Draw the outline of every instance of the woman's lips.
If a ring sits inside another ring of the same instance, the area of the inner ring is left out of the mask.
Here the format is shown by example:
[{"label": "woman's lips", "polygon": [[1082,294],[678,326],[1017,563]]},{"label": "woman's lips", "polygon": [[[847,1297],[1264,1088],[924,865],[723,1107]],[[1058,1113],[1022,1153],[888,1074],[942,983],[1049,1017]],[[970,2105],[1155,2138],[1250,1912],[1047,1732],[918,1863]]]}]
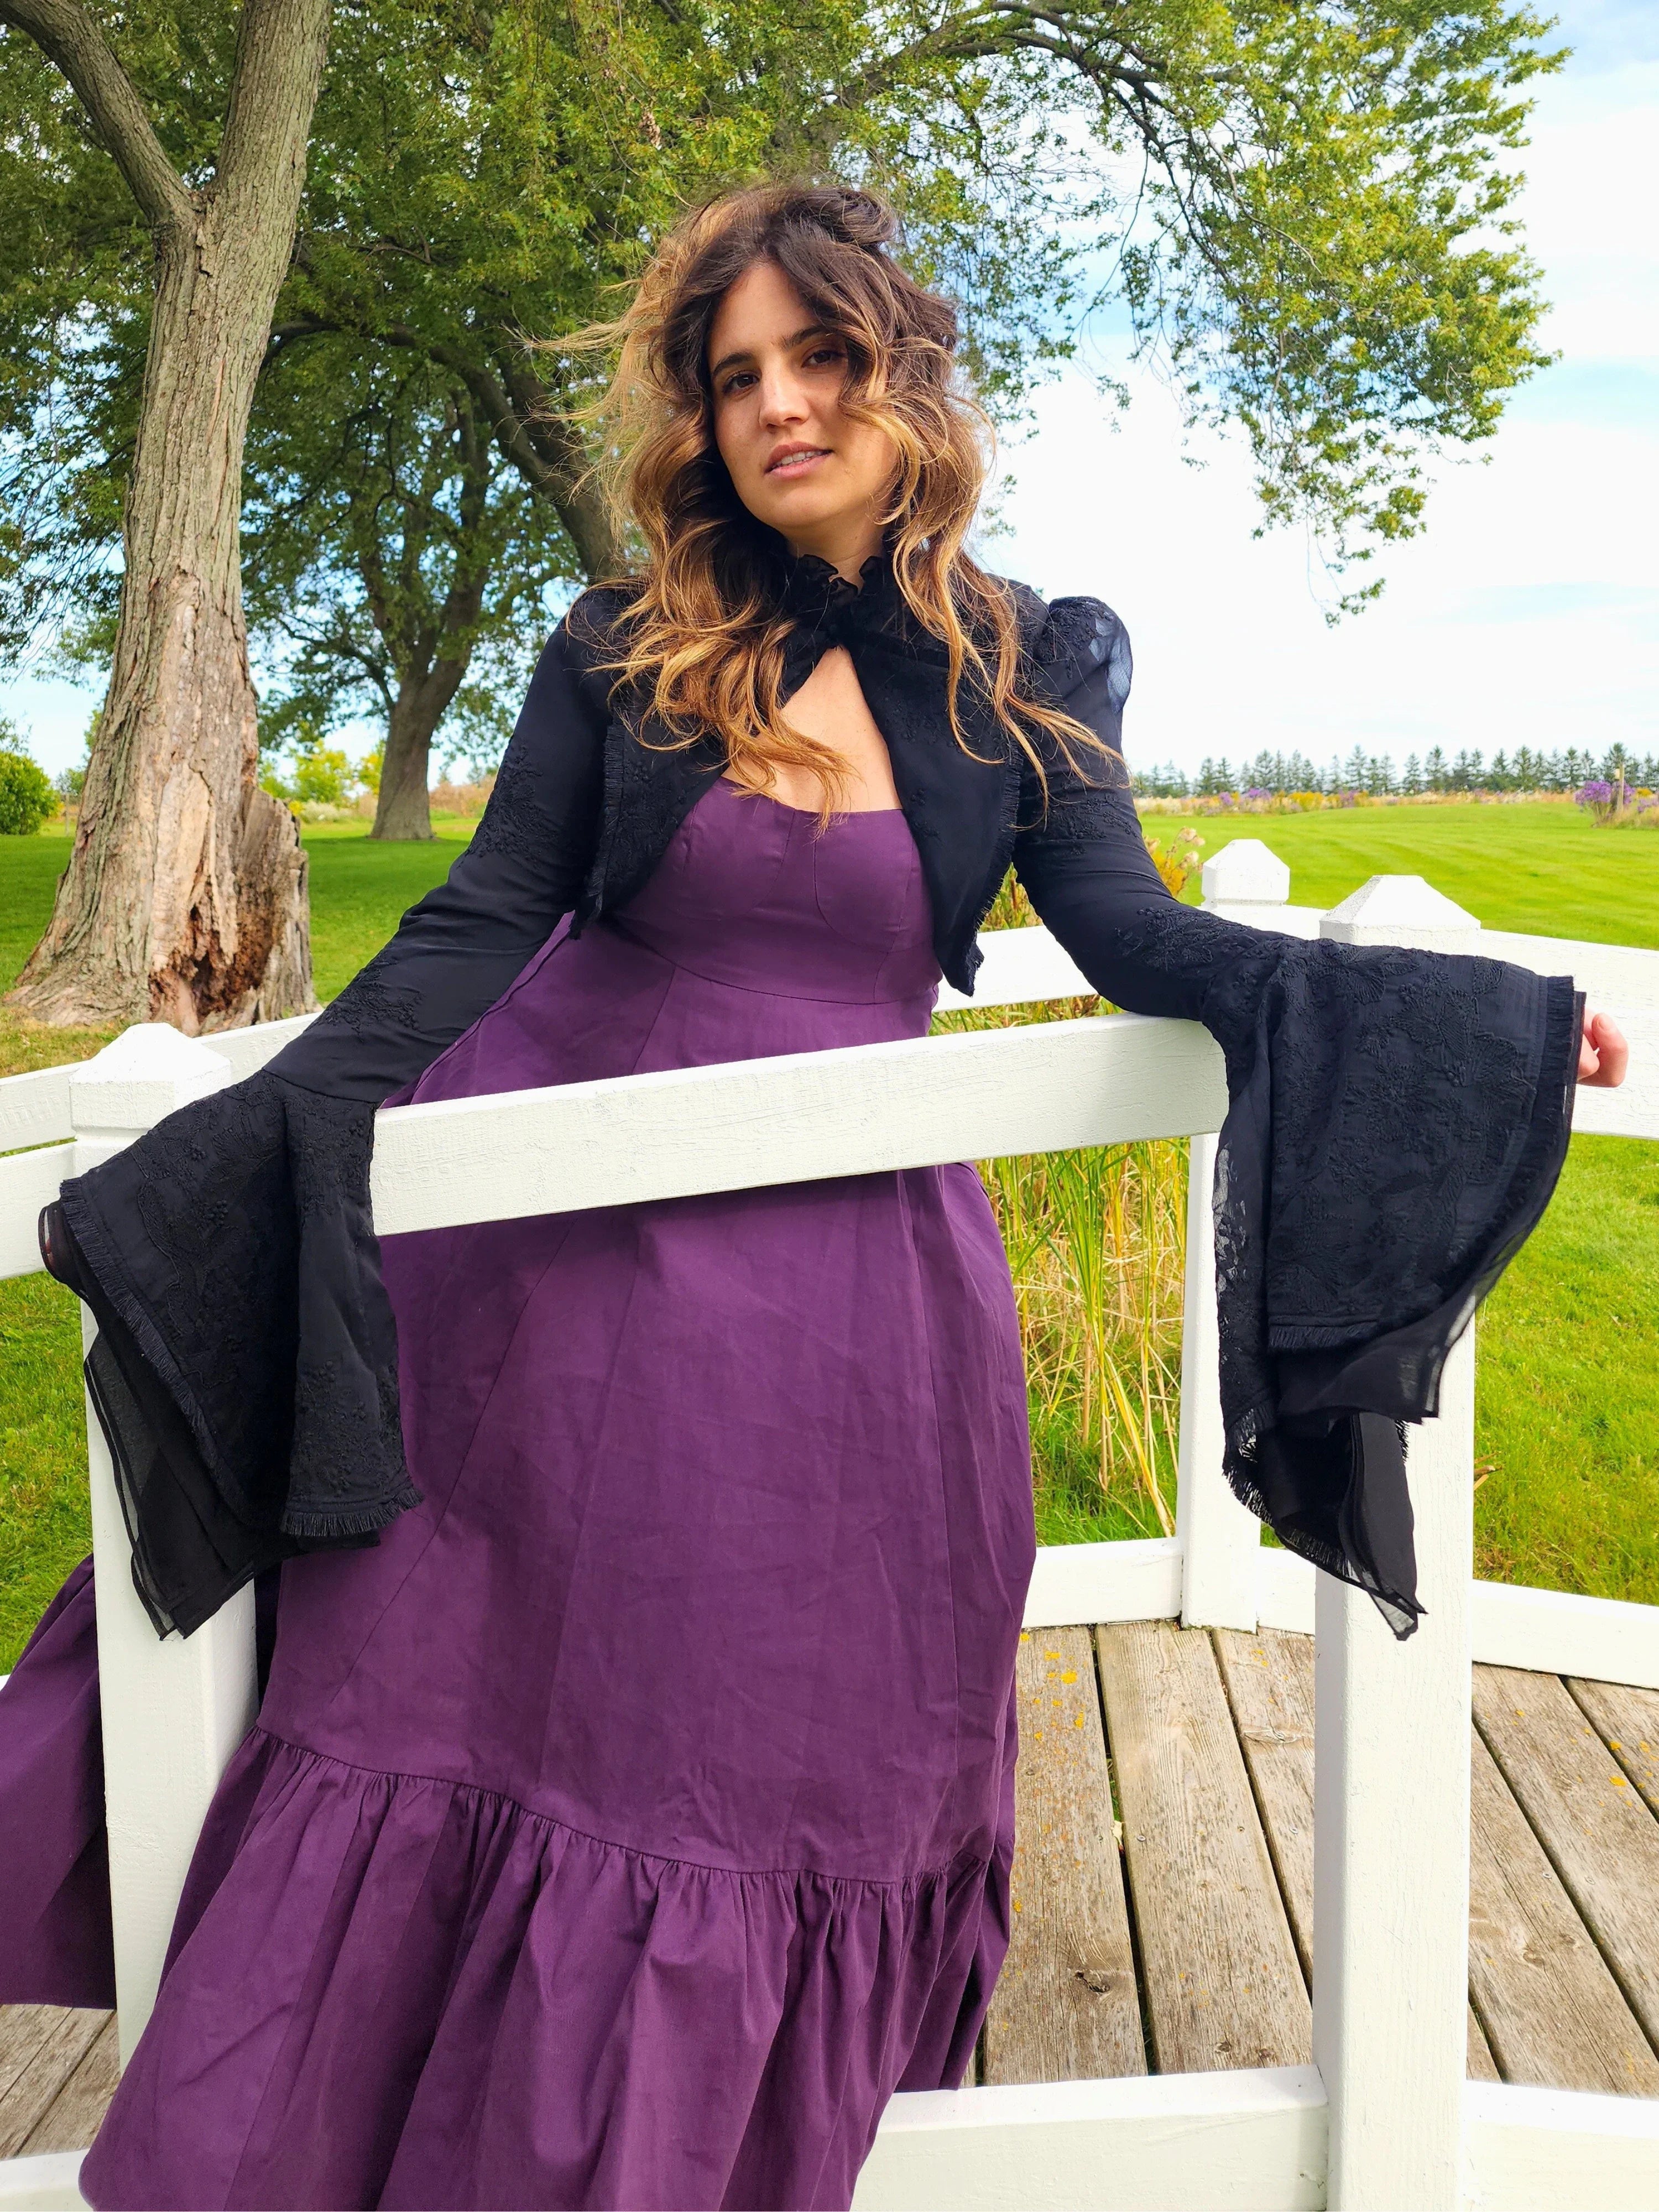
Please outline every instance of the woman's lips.
[{"label": "woman's lips", "polygon": [[771,477],[792,477],[802,475],[829,455],[829,449],[809,447],[799,447],[786,453],[769,464],[764,472]]}]

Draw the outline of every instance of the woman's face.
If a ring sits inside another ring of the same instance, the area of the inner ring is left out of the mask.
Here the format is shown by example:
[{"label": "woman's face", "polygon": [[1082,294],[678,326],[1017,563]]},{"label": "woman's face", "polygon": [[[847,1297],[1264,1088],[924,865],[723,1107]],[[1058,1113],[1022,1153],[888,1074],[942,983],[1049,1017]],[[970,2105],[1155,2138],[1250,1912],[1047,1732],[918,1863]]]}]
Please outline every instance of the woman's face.
[{"label": "woman's face", "polygon": [[711,325],[708,351],[715,441],[739,497],[750,514],[781,533],[796,553],[817,554],[855,581],[860,566],[881,544],[880,516],[896,459],[885,433],[847,416],[840,403],[849,362],[843,341],[818,326],[791,283],[774,264],[762,260],[733,283],[720,301]]}]

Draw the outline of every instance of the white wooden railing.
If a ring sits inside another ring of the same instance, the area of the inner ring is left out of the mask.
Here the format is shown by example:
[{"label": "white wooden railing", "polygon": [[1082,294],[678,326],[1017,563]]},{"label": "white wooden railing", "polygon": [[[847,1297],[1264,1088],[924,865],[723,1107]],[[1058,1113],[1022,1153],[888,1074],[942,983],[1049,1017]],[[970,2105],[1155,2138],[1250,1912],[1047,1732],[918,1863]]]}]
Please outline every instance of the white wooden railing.
[{"label": "white wooden railing", "polygon": [[[859,2187],[861,2212],[881,2207],[1340,2208],[1346,2212],[1450,2212],[1455,2206],[1659,2208],[1659,2103],[1465,2081],[1471,1659],[1659,1687],[1659,1609],[1472,1581],[1474,1334],[1448,1361],[1440,1416],[1413,1437],[1411,1466],[1425,1621],[1399,1646],[1365,1599],[1269,1547],[1222,1480],[1208,1195],[1225,1092],[1218,1050],[1196,1025],[1119,1015],[804,1054],[386,1110],[378,1120],[373,1183],[376,1227],[386,1232],[1154,1136],[1191,1137],[1190,1221],[1176,1535],[1040,1551],[1026,1615],[1028,1626],[1164,1618],[1194,1626],[1291,1629],[1316,1635],[1315,2065],[922,2094],[894,2099]],[[202,1817],[255,1704],[251,1601],[246,1592],[192,1638],[158,1643],[131,1585],[129,1553],[101,1431],[88,1419],[120,2039],[129,2052],[151,2008],[172,1917]],[[1308,936],[1487,951],[1548,974],[1569,971],[1632,1039],[1632,1071],[1622,1091],[1580,1094],[1577,1127],[1659,1139],[1659,952],[1488,931],[1417,878],[1376,878],[1329,914],[1288,904],[1289,871],[1257,840],[1234,842],[1204,867],[1206,905],[1237,919]],[[192,1042],[161,1024],[135,1027],[88,1063],[0,1081],[0,1147],[39,1146],[0,1159],[0,1275],[38,1267],[33,1221],[64,1176],[102,1158],[179,1105],[253,1071],[302,1024],[290,1021]],[[988,935],[977,1005],[1072,997],[1088,985],[1043,930]],[[74,2158],[0,2162],[0,2204],[76,2204]]]}]

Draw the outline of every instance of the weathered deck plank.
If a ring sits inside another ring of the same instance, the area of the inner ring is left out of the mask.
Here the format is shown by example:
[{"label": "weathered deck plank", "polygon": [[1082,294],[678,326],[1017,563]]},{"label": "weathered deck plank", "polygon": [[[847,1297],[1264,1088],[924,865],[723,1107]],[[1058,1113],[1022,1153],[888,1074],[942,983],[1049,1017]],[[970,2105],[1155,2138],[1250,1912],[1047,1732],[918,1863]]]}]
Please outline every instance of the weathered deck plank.
[{"label": "weathered deck plank", "polygon": [[1474,1709],[1480,1732],[1651,2044],[1659,2044],[1659,1824],[1559,1678],[1517,1670],[1483,1668],[1475,1670]]},{"label": "weathered deck plank", "polygon": [[0,2158],[21,2154],[112,2016],[100,2011],[50,2006],[13,2006],[0,2008]]},{"label": "weathered deck plank", "polygon": [[1471,1980],[1474,1998],[1505,2079],[1516,2083],[1659,2098],[1659,2063],[1478,1731],[1472,1745]]},{"label": "weathered deck plank", "polygon": [[1312,1972],[1314,1713],[1312,1638],[1269,1631],[1255,1635],[1220,1630],[1212,1636],[1232,1716],[1252,1784],[1304,1978],[1310,1982]]},{"label": "weathered deck plank", "polygon": [[[1235,1724],[1250,1776],[1304,1978],[1311,1988],[1314,1873],[1314,1654],[1311,1637],[1287,1632],[1217,1631],[1214,1638]],[[1497,2081],[1501,2075],[1472,2004],[1467,2016],[1467,2073],[1473,2079]]]},{"label": "weathered deck plank", "polygon": [[1659,1691],[1570,1678],[1568,1689],[1656,1815],[1659,1815]]},{"label": "weathered deck plank", "polygon": [[1307,2063],[1312,2045],[1310,2002],[1210,1640],[1206,1632],[1149,1621],[1097,1629],[1109,1750],[1115,1771],[1132,1896],[1145,1974],[1145,1996],[1158,2071],[1198,2071]]},{"label": "weathered deck plank", "polygon": [[1146,2054],[1121,1863],[1115,1839],[1109,1778],[1090,1632],[1074,1626],[1024,1634],[1017,1663],[1020,1735],[1012,1942],[985,2030],[983,2080],[989,2084],[1029,2083],[1146,2073]]},{"label": "weathered deck plank", "polygon": [[94,2139],[119,2079],[119,2052],[116,2019],[111,2014],[21,2148],[25,2155],[86,2149]]}]

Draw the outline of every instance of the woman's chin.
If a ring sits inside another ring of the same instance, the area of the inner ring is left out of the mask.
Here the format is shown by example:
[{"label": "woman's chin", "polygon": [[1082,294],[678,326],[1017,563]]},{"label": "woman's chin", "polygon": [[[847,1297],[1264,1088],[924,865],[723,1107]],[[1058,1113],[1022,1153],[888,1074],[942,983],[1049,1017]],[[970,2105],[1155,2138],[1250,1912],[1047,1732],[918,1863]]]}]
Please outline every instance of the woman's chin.
[{"label": "woman's chin", "polygon": [[843,503],[833,498],[825,498],[817,489],[803,484],[785,489],[770,489],[757,495],[751,510],[787,536],[799,531],[833,528],[842,514]]},{"label": "woman's chin", "polygon": [[796,554],[824,550],[829,543],[841,544],[851,528],[856,530],[866,520],[867,510],[864,506],[850,510],[845,502],[833,499],[802,497],[769,500],[763,507],[758,505],[750,510],[787,539]]}]

